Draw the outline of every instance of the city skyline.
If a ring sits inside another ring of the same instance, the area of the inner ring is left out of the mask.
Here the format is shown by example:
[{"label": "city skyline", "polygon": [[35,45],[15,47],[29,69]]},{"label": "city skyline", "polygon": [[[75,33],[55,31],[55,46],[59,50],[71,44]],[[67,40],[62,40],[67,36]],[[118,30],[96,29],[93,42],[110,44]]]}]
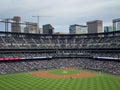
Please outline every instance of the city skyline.
[{"label": "city skyline", "polygon": [[67,1],[59,0],[34,0],[28,1],[30,0],[22,0],[18,1],[14,0],[3,0],[5,1],[1,1],[0,8],[1,13],[0,15],[0,19],[10,18],[14,16],[20,16],[22,19],[22,21],[27,20],[25,21],[30,21],[37,22],[37,18],[31,17],[34,16],[40,16],[40,21],[39,19],[40,27],[45,24],[50,24],[54,26],[56,32],[69,32],[69,25],[75,24],[79,24],[86,25],[87,20],[88,21],[97,20],[103,20],[105,26],[106,25],[112,25],[112,20],[120,17],[120,11],[119,13],[120,5],[120,1],[116,0],[105,0],[107,1],[99,0],[65,0]]}]

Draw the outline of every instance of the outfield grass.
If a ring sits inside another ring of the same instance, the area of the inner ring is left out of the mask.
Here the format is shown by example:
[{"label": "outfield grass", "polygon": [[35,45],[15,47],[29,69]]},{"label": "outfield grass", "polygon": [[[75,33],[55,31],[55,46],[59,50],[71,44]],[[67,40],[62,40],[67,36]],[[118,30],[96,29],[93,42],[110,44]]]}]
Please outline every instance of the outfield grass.
[{"label": "outfield grass", "polygon": [[[34,76],[33,76],[29,73],[19,73],[15,74],[1,75],[0,76],[0,90],[120,90],[120,76],[116,76],[107,74],[103,74],[102,72],[102,74],[98,73],[100,75],[93,77],[87,78],[83,78],[67,79],[59,79],[55,78],[57,79],[49,78],[42,78]],[[84,72],[86,71],[80,70],[67,70],[67,73],[64,74],[74,74]],[[48,72],[58,74],[63,75],[64,70],[60,70],[62,69],[58,70],[48,70]]]}]

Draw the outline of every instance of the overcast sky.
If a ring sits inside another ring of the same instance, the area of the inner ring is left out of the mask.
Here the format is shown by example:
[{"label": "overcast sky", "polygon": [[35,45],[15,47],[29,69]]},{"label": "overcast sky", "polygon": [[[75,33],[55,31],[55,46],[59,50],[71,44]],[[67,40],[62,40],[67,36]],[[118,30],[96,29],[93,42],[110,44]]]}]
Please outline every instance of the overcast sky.
[{"label": "overcast sky", "polygon": [[23,22],[24,21],[37,22],[37,19],[31,16],[41,16],[40,19],[40,27],[45,24],[50,24],[54,26],[56,32],[68,32],[69,28],[69,25],[76,24],[81,24],[86,25],[86,22],[89,21],[99,19],[99,20],[103,20],[105,26],[106,25],[112,25],[112,20],[120,17],[120,0],[0,0],[0,19],[9,18],[13,17],[14,16],[21,16]]}]

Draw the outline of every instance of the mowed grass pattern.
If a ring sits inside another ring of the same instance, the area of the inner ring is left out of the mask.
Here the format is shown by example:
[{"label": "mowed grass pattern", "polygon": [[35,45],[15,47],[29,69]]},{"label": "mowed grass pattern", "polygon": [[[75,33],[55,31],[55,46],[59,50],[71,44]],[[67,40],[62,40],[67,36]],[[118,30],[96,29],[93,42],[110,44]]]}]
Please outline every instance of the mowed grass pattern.
[{"label": "mowed grass pattern", "polygon": [[[0,90],[120,90],[120,76],[117,76],[106,74],[97,73],[100,75],[93,77],[87,78],[83,78],[67,79],[60,79],[42,78],[34,76],[33,76],[29,73],[18,73],[16,74],[0,75]],[[48,70],[48,72],[53,73],[59,74],[63,74],[63,70],[59,69],[61,70]],[[77,73],[84,72],[82,69],[82,71],[80,70],[75,70],[73,71],[71,70],[67,70],[67,73],[70,74],[70,73],[73,74],[79,72]]]}]

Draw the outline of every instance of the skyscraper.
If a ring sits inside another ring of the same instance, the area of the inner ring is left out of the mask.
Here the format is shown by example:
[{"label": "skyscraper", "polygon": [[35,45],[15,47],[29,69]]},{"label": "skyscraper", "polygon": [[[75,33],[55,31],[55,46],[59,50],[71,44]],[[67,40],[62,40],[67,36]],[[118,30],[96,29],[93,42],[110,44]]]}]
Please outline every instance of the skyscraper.
[{"label": "skyscraper", "polygon": [[120,30],[120,22],[118,22],[117,25],[117,30]]},{"label": "skyscraper", "polygon": [[113,31],[115,31],[120,30],[120,18],[116,19],[114,19],[113,22]]},{"label": "skyscraper", "polygon": [[37,27],[37,23],[29,23],[31,24],[28,23],[24,29],[24,33],[35,33],[36,34]]},{"label": "skyscraper", "polygon": [[53,34],[54,33],[54,29],[52,25],[50,24],[45,24],[47,25],[43,25],[43,34]]},{"label": "skyscraper", "polygon": [[73,24],[75,25],[70,25],[69,29],[69,33],[72,34],[86,34],[87,32],[87,26],[83,25]]},{"label": "skyscraper", "polygon": [[113,31],[113,27],[111,26],[104,26],[104,32],[109,32]]},{"label": "skyscraper", "polygon": [[95,21],[91,21],[87,22],[88,29],[88,33],[101,33],[102,31],[103,26],[103,22],[100,20],[93,20]]},{"label": "skyscraper", "polygon": [[21,32],[21,26],[20,25],[21,17],[18,16],[14,16],[13,19],[14,22],[11,24],[11,32]]}]

